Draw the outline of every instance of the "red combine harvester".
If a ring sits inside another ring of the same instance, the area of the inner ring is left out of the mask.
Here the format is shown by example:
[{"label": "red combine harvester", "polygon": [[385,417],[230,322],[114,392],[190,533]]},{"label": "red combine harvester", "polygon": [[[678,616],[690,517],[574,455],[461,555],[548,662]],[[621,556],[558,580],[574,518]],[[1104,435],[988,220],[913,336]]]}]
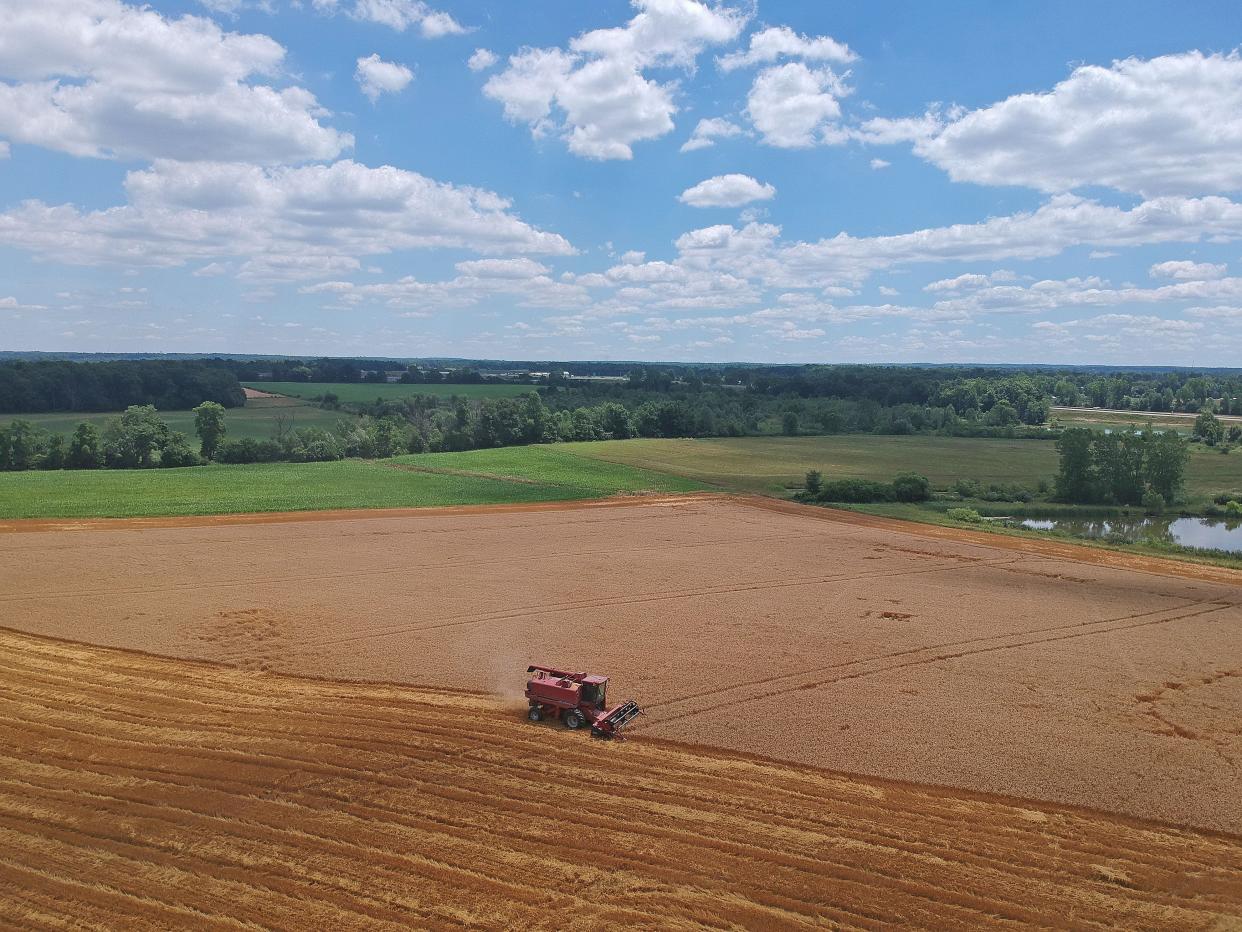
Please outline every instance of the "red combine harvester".
[{"label": "red combine harvester", "polygon": [[608,709],[606,702],[607,677],[564,671],[532,664],[526,672],[532,675],[528,681],[525,693],[529,703],[528,718],[533,722],[559,717],[566,727],[573,731],[589,723],[592,735],[605,739],[620,738],[622,729],[642,711],[633,699]]}]

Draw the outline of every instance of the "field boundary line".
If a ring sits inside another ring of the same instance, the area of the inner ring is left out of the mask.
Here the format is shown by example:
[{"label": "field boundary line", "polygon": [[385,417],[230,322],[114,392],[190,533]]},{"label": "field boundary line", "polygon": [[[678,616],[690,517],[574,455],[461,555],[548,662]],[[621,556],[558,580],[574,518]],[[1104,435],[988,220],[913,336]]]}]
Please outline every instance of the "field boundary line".
[{"label": "field boundary line", "polygon": [[729,501],[735,496],[709,490],[701,492],[655,493],[617,493],[609,496],[542,502],[376,508],[332,509],[135,517],[29,518],[0,520],[0,534],[64,531],[164,529],[370,519],[460,516],[596,509],[649,505],[666,506],[711,501]]}]

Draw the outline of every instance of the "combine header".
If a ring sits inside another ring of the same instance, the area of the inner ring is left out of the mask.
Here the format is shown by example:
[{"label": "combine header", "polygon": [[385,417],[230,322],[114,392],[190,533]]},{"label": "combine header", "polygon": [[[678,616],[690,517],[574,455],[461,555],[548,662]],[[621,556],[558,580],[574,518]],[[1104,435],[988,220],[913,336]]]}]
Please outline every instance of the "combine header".
[{"label": "combine header", "polygon": [[530,675],[525,692],[529,702],[528,717],[533,723],[557,717],[572,731],[589,724],[593,735],[605,739],[620,738],[622,729],[643,711],[632,698],[609,709],[606,702],[607,677],[564,671],[532,664],[527,671]]}]

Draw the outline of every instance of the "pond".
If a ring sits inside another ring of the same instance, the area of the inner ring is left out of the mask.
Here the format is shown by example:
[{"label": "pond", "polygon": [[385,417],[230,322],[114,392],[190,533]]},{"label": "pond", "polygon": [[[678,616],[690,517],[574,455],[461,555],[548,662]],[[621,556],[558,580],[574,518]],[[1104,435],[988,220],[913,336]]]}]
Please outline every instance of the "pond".
[{"label": "pond", "polygon": [[1056,517],[1052,518],[1032,518],[1014,521],[1017,526],[1035,530],[1056,530],[1078,537],[1095,539],[1112,538],[1132,542],[1152,538],[1190,548],[1218,550],[1242,554],[1242,518],[1223,519],[1190,517],[1168,518],[1125,518],[1093,519]]}]

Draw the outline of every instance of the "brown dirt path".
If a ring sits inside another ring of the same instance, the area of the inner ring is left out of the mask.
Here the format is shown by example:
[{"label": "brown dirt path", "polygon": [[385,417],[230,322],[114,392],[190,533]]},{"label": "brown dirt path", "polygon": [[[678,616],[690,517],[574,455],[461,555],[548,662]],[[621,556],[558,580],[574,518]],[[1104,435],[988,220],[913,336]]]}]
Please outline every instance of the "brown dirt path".
[{"label": "brown dirt path", "polygon": [[867,929],[893,925],[942,929],[1013,926],[1229,929],[1242,924],[1242,840],[1075,809],[860,777],[641,739],[614,745],[527,722],[484,697],[446,691],[299,679],[85,646],[0,629],[0,917],[20,928],[451,928],[563,928],[567,914],[586,928],[619,926]]}]

